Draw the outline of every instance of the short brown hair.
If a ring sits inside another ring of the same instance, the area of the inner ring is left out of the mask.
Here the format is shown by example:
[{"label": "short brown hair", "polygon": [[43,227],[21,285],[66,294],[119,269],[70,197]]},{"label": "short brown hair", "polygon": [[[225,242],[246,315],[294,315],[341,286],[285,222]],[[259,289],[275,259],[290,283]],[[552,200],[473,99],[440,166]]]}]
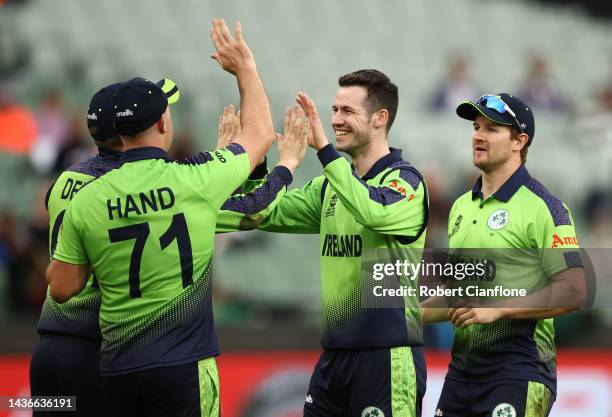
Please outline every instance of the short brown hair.
[{"label": "short brown hair", "polygon": [[389,116],[386,131],[389,131],[394,121],[397,111],[399,98],[398,97],[398,88],[383,72],[373,69],[367,69],[365,70],[360,70],[341,76],[338,81],[340,87],[359,86],[363,87],[367,90],[366,102],[370,115],[379,110],[384,109],[388,110]]}]

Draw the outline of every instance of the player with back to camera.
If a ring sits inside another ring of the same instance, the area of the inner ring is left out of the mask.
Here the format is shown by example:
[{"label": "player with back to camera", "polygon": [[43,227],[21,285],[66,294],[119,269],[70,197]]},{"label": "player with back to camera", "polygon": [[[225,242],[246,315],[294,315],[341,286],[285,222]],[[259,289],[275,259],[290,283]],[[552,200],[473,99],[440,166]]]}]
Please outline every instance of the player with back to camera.
[{"label": "player with back to camera", "polygon": [[[75,416],[107,417],[108,413],[107,402],[103,395],[99,373],[100,345],[100,331],[98,321],[100,294],[95,277],[91,275],[82,291],[68,302],[63,304],[55,302],[48,291],[41,313],[37,329],[40,337],[34,349],[30,366],[30,387],[32,396],[76,396],[79,402]],[[120,83],[116,83],[105,87],[95,93],[91,100],[87,114],[89,132],[98,147],[98,155],[69,168],[61,174],[49,189],[45,201],[49,216],[49,243],[50,257],[54,253],[59,232],[66,209],[74,194],[87,183],[119,166],[122,144],[113,124],[113,114],[112,97]],[[65,415],[61,411],[34,411],[34,416]]]},{"label": "player with back to camera", "polygon": [[[249,173],[274,141],[274,134],[268,101],[251,52],[242,38],[240,24],[236,22],[236,40],[231,35],[223,20],[214,20],[211,35],[217,52],[214,56],[222,68],[236,76],[241,98],[242,131],[234,143],[224,149],[200,154],[179,163],[169,161],[166,152],[172,143],[173,127],[167,100],[158,86],[146,80],[137,78],[121,84],[114,95],[115,125],[124,146],[119,168],[90,183],[77,194],[66,212],[57,248],[47,272],[51,296],[61,303],[80,291],[91,267],[98,279],[102,295],[100,322],[103,339],[101,354],[101,371],[114,413],[120,416],[210,416],[219,414],[219,386],[215,356],[219,354],[212,316],[210,266],[212,258],[214,232],[219,210],[233,191],[248,178]],[[305,141],[306,127],[296,122],[294,127],[298,134],[284,140]],[[287,161],[287,174],[299,164],[299,157]]]},{"label": "player with back to camera", "polygon": [[[526,276],[535,290],[523,298],[482,302],[449,307],[445,299],[437,296],[422,302],[422,316],[424,324],[448,320],[455,326],[452,358],[435,415],[447,417],[500,417],[546,417],[550,411],[556,395],[556,357],[553,318],[580,308],[584,304],[585,292],[582,264],[576,251],[570,250],[579,246],[575,243],[565,245],[560,256],[552,252],[555,236],[572,237],[572,242],[577,242],[573,220],[567,206],[530,175],[525,166],[528,149],[534,139],[535,125],[534,116],[530,108],[516,96],[503,93],[497,95],[485,95],[475,102],[467,101],[458,105],[457,114],[462,118],[473,121],[472,148],[474,165],[482,172],[472,189],[457,199],[453,205],[448,219],[449,247],[451,251],[467,248],[480,248],[483,256],[494,256],[494,252],[486,249],[533,249],[522,253],[520,275],[514,274],[513,279]],[[497,277],[501,276],[501,262],[497,268]]]}]

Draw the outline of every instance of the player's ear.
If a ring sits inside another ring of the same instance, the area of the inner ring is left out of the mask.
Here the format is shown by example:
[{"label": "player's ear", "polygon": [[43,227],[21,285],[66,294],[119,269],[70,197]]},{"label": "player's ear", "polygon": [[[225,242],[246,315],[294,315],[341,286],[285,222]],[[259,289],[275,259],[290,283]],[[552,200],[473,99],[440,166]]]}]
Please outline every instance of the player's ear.
[{"label": "player's ear", "polygon": [[162,115],[160,119],[157,123],[157,127],[160,133],[163,134],[167,133],[167,132],[169,128],[169,112],[168,107],[165,112]]},{"label": "player's ear", "polygon": [[513,135],[512,139],[514,143],[514,147],[516,151],[520,151],[523,147],[527,146],[528,140],[528,135],[524,133],[522,133],[518,135]]},{"label": "player's ear", "polygon": [[389,118],[389,114],[388,110],[383,108],[375,112],[372,116],[372,118],[373,126],[377,128],[381,128],[386,126]]}]

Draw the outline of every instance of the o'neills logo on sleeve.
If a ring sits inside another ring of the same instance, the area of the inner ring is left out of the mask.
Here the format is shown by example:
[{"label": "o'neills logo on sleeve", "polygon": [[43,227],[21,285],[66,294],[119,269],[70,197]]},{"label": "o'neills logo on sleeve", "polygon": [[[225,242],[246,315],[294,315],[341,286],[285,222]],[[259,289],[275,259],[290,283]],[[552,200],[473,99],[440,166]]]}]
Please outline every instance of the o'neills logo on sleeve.
[{"label": "o'neills logo on sleeve", "polygon": [[341,235],[327,234],[324,239],[321,254],[322,256],[341,257],[361,257],[363,246],[362,237],[358,235]]},{"label": "o'neills logo on sleeve", "polygon": [[117,117],[124,117],[131,116],[134,114],[130,109],[126,109],[126,110],[118,112],[116,114]]}]

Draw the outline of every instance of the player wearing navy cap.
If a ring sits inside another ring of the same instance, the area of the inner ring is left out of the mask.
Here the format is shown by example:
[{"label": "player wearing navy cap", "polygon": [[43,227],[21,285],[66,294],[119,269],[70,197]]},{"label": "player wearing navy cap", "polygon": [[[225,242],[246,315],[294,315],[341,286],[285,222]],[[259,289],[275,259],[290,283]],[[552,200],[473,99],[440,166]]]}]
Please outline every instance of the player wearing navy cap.
[{"label": "player wearing navy cap", "polygon": [[[31,396],[66,395],[77,395],[79,402],[75,415],[84,416],[108,416],[107,404],[102,393],[99,372],[99,355],[100,337],[98,321],[98,313],[100,302],[100,294],[93,276],[88,279],[85,289],[66,304],[58,304],[50,296],[48,292],[42,309],[37,329],[40,337],[33,352],[30,369],[30,380]],[[65,211],[74,194],[88,182],[104,174],[118,166],[122,144],[113,126],[113,114],[112,97],[119,84],[113,84],[101,89],[92,97],[87,114],[87,123],[90,134],[94,139],[98,147],[98,155],[75,165],[63,172],[49,189],[45,201],[49,214],[49,240],[50,256],[54,252],[59,231]],[[34,411],[34,416],[50,416],[55,414],[51,411]]]},{"label": "player wearing navy cap", "polygon": [[[226,201],[237,187],[242,184],[273,142],[274,134],[268,101],[250,50],[242,38],[240,24],[236,23],[236,40],[232,37],[223,20],[214,20],[211,35],[217,51],[214,57],[224,70],[236,75],[240,92],[242,129],[235,142],[225,148],[200,154],[181,162],[171,162],[166,153],[172,142],[173,130],[168,101],[158,86],[140,77],[119,85],[114,100],[115,126],[124,146],[119,168],[91,183],[77,194],[67,210],[54,258],[47,272],[51,296],[62,303],[81,290],[89,268],[94,269],[101,291],[100,325],[102,334],[101,371],[115,414],[121,416],[198,416],[219,415],[219,387],[215,356],[219,354],[211,307],[211,266],[215,228],[221,209],[250,212],[249,199],[240,197]],[[280,182],[289,183],[300,158],[295,157],[275,171]],[[306,129],[292,117],[295,136],[305,144]]]},{"label": "player wearing navy cap", "polygon": [[[452,358],[435,415],[447,417],[513,417],[518,416],[541,417],[548,416],[556,395],[556,357],[553,318],[582,307],[585,297],[585,289],[574,224],[568,207],[529,174],[525,166],[528,147],[532,144],[536,124],[531,109],[516,96],[503,93],[496,95],[486,95],[474,102],[466,101],[457,106],[457,115],[473,122],[474,130],[472,137],[473,164],[483,173],[472,189],[457,199],[451,210],[448,223],[449,247],[453,254],[461,253],[462,249],[479,249],[479,256],[491,257],[497,266],[493,284],[521,285],[530,290],[525,297],[469,302],[449,309],[443,299],[430,299],[422,303],[424,324],[451,319],[455,327]],[[556,247],[555,242],[561,235],[564,246],[561,253],[549,253]],[[496,256],[493,251],[505,248],[506,252]],[[521,248],[520,256],[514,255]]]},{"label": "player wearing navy cap", "polygon": [[[91,275],[83,290],[68,302],[62,304],[55,302],[48,291],[41,313],[37,329],[40,337],[33,352],[30,370],[31,395],[68,395],[77,397],[78,405],[75,416],[108,416],[107,402],[103,397],[99,372],[100,332],[98,318],[100,303],[100,293],[95,277]],[[92,96],[87,113],[87,123],[88,129],[98,148],[98,155],[74,165],[63,172],[48,190],[45,201],[49,216],[49,243],[50,257],[54,253],[62,221],[67,208],[74,195],[89,182],[118,167],[122,148],[122,144],[113,124],[114,120],[113,96],[121,83],[115,83],[101,89]],[[179,93],[173,81],[163,79],[157,83],[172,104],[178,100]],[[35,416],[54,416],[52,411],[34,411]]]}]

